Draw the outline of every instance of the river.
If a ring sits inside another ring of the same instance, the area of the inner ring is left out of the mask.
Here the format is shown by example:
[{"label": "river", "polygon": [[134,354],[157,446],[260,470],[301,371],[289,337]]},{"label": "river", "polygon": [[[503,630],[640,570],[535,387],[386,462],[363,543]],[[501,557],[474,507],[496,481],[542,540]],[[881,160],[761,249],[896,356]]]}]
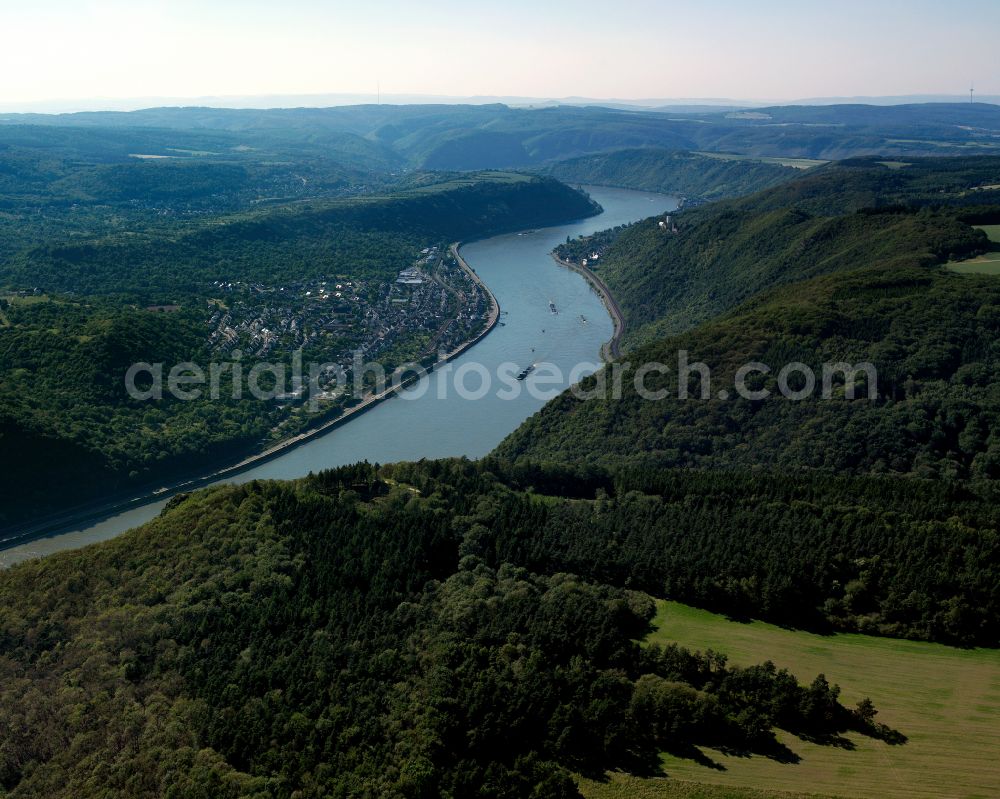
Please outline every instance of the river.
[{"label": "river", "polygon": [[[292,479],[326,468],[364,460],[381,463],[453,456],[482,457],[560,390],[599,367],[600,347],[612,337],[612,322],[600,300],[581,275],[556,265],[549,253],[568,237],[587,234],[676,209],[677,199],[666,195],[603,187],[585,187],[604,209],[600,215],[567,224],[523,233],[507,234],[463,245],[461,254],[495,295],[502,311],[501,324],[446,368],[432,373],[406,391],[364,412],[356,418],[271,460],[233,477],[227,482],[243,482],[255,479]],[[0,568],[27,559],[106,540],[154,518],[168,500],[152,498],[145,504],[0,551]],[[517,386],[521,394],[512,400],[497,395],[504,388],[497,379],[498,368],[505,363],[522,368],[534,363],[550,363],[562,373],[562,380],[550,383],[552,372],[539,366],[535,373]],[[480,366],[492,376],[492,389],[478,400],[460,396],[455,377],[465,371],[465,393],[477,394],[481,384]]]}]

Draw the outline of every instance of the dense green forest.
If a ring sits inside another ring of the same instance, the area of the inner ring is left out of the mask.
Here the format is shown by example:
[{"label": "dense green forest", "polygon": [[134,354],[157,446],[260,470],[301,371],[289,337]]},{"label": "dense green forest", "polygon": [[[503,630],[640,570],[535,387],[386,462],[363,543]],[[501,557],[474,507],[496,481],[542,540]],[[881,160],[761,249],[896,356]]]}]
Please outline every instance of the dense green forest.
[{"label": "dense green forest", "polygon": [[[620,575],[604,580],[564,570],[570,523],[582,534],[575,546],[582,566],[607,546],[586,532],[656,514],[651,507],[690,487],[666,477],[663,488],[586,500],[554,500],[536,493],[575,475],[456,461],[398,466],[382,473],[366,465],[326,472],[295,483],[255,483],[176,498],[159,519],[112,542],[22,565],[0,575],[0,709],[8,729],[0,751],[0,783],[10,796],[186,796],[575,797],[574,774],[598,775],[610,767],[648,774],[660,749],[698,757],[694,744],[712,744],[783,760],[795,758],[774,736],[775,727],[834,746],[849,729],[901,745],[907,734],[877,724],[871,704],[846,709],[823,675],[791,675],[769,664],[732,668],[721,654],[639,644],[655,608],[647,594],[624,587]],[[912,496],[908,507],[934,514],[931,504]],[[970,499],[970,518],[990,513]]]},{"label": "dense green forest", "polygon": [[408,265],[415,251],[430,241],[476,237],[592,215],[598,209],[584,196],[553,180],[501,173],[481,173],[468,176],[437,176],[435,182],[413,188],[401,188],[391,195],[308,202],[164,224],[158,221],[95,237],[50,238],[44,243],[7,253],[0,264],[0,279],[11,285],[91,294],[132,292],[145,297],[166,293],[204,293],[214,280],[294,281],[344,273],[356,279],[390,276]]},{"label": "dense green forest", "polygon": [[652,148],[642,148],[607,152],[558,161],[540,168],[540,172],[568,183],[604,185],[681,195],[686,198],[710,201],[754,193],[793,178],[799,170],[787,166],[750,159],[722,159],[696,153]]},{"label": "dense green forest", "polygon": [[[509,560],[531,568],[558,568],[604,582],[668,596],[743,619],[760,618],[789,626],[824,631],[835,629],[973,645],[996,646],[1000,639],[997,617],[998,495],[995,483],[958,484],[877,476],[836,477],[783,470],[722,470],[664,469],[652,463],[615,462],[609,467],[487,459],[481,471],[516,491],[546,498],[518,529],[483,536],[483,548],[473,550],[490,563]],[[424,489],[447,491],[425,476],[428,468],[447,472],[449,468],[396,466],[392,474],[406,476]]]},{"label": "dense green forest", "polygon": [[837,215],[866,209],[932,206],[995,205],[1000,197],[996,182],[1000,174],[1000,159],[988,156],[937,158],[912,158],[894,161],[875,156],[851,158],[806,171],[797,179],[785,182],[755,196],[740,198],[718,207],[740,211],[765,211],[793,207],[817,215]]},{"label": "dense green forest", "polygon": [[107,298],[82,301],[48,299],[38,302],[12,302],[2,313],[5,324],[0,330],[0,447],[10,467],[0,485],[0,523],[10,523],[36,513],[39,507],[54,509],[191,470],[192,466],[234,460],[266,438],[285,410],[275,405],[250,399],[233,400],[224,392],[219,401],[176,401],[168,397],[156,402],[140,402],[128,398],[123,377],[132,364],[141,362],[175,364],[190,361],[208,361],[202,307],[188,307],[171,314],[154,313]]}]

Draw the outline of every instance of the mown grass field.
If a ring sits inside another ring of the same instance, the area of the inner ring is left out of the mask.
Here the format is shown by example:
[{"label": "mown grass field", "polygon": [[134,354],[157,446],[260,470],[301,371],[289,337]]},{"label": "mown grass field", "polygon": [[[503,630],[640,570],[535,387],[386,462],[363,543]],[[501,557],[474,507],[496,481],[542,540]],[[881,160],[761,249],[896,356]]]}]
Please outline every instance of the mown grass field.
[{"label": "mown grass field", "polygon": [[989,253],[983,256],[963,262],[955,262],[948,265],[948,268],[955,272],[962,274],[981,274],[1000,275],[1000,252],[996,253]]},{"label": "mown grass field", "polygon": [[[1000,796],[1000,650],[960,650],[940,645],[848,634],[826,636],[788,630],[760,622],[744,624],[673,602],[662,602],[649,641],[675,641],[690,648],[726,652],[734,664],[749,664],[770,659],[806,682],[821,672],[843,689],[843,701],[850,705],[869,695],[880,710],[878,719],[904,733],[909,739],[905,745],[892,746],[855,734],[848,735],[854,750],[816,745],[779,731],[779,738],[802,758],[797,764],[784,764],[762,757],[733,757],[708,749],[703,751],[717,765],[716,769],[672,757],[661,760],[667,778],[638,779],[618,776],[607,784],[585,783],[587,799],[669,799],[695,797],[712,799],[811,794],[854,797],[987,799]],[[680,780],[713,786],[716,792],[692,793]],[[739,787],[762,790],[764,794],[731,792]]]},{"label": "mown grass field", "polygon": [[596,782],[585,778],[579,781],[581,791],[587,799],[837,799],[834,797],[826,797],[813,793],[793,793],[780,791],[730,787],[678,780],[641,779],[621,774],[612,774],[606,782]]},{"label": "mown grass field", "polygon": [[911,165],[907,162],[901,161],[880,161],[878,163],[890,169],[896,170],[904,168]]},{"label": "mown grass field", "polygon": [[[966,274],[987,274],[1000,275],[1000,251],[994,251],[975,258],[963,261],[953,261],[946,266],[954,272]],[[1000,225],[983,225],[978,227],[984,231],[992,242],[1000,244]]]},{"label": "mown grass field", "polygon": [[744,160],[790,167],[803,170],[830,163],[826,160],[791,157],[754,156],[729,153],[721,153],[705,151],[696,154],[721,160]]},{"label": "mown grass field", "polygon": [[[0,295],[0,300],[2,300],[8,305],[29,305],[43,302],[47,302],[51,299],[46,295],[31,295],[23,297],[16,295]],[[0,307],[0,327],[6,327],[10,325],[9,320],[2,307]],[[4,305],[0,302],[0,306]]]},{"label": "mown grass field", "polygon": [[404,190],[406,194],[417,194],[438,193],[438,192],[471,186],[484,181],[500,184],[512,184],[529,182],[533,178],[529,174],[513,172],[492,171],[488,172],[477,172],[453,178],[446,181]]}]

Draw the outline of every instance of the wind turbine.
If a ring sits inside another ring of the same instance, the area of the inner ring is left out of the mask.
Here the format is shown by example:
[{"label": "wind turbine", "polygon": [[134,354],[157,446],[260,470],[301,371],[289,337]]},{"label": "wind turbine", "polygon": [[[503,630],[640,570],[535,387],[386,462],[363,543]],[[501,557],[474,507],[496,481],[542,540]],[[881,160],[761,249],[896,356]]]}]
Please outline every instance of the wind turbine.
[{"label": "wind turbine", "polygon": [[970,103],[974,103],[973,94],[974,96],[974,84],[970,86]]}]

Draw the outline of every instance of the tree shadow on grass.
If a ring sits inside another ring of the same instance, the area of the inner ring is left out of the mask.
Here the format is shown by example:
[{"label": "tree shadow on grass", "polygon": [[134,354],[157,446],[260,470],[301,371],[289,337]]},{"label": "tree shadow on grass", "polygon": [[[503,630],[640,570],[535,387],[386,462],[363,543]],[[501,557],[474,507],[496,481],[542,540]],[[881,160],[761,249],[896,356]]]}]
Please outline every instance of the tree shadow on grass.
[{"label": "tree shadow on grass", "polygon": [[727,771],[726,767],[705,754],[702,750],[691,744],[678,744],[665,750],[669,754],[679,758],[692,761],[698,765],[717,771]]},{"label": "tree shadow on grass", "polygon": [[[650,746],[633,749],[621,755],[615,764],[614,768],[639,777],[654,777],[663,776],[659,753],[655,746]],[[600,779],[606,772],[604,765],[595,765],[594,774],[587,774],[593,779]],[[581,769],[581,773],[585,773],[585,769]]]},{"label": "tree shadow on grass", "polygon": [[844,735],[847,732],[854,732],[873,739],[882,741],[893,746],[902,745],[908,742],[907,736],[901,732],[872,719],[859,716],[855,711],[847,711],[839,729],[820,732],[800,729],[787,729],[786,731],[807,742],[822,746],[836,747],[848,751],[857,750],[857,743]]},{"label": "tree shadow on grass", "polygon": [[876,722],[872,722],[863,729],[858,730],[868,736],[877,740],[880,740],[892,746],[905,745],[908,741],[908,737],[903,733],[888,726],[888,725]]},{"label": "tree shadow on grass", "polygon": [[[904,734],[883,724],[871,721],[864,722],[852,714],[851,723],[842,731],[818,734],[801,731],[785,730],[801,740],[821,746],[834,747],[847,751],[855,751],[858,745],[840,732],[853,731],[892,745],[902,745],[908,740]],[[752,746],[737,746],[730,744],[704,744],[708,749],[717,751],[727,757],[745,758],[764,757],[781,764],[794,765],[802,762],[802,757],[788,746],[773,736],[756,741]],[[699,747],[689,743],[677,743],[666,747],[663,751],[672,756],[718,772],[727,772],[727,767],[707,754]],[[632,754],[628,762],[621,763],[616,767],[639,778],[668,777],[658,758],[650,758],[647,751]],[[607,772],[592,778],[607,782]]]},{"label": "tree shadow on grass", "polygon": [[853,751],[857,749],[856,743],[842,734],[833,732],[823,733],[818,734],[798,732],[792,732],[801,740],[818,745],[838,748],[847,751]]},{"label": "tree shadow on grass", "polygon": [[728,745],[719,747],[719,751],[731,757],[750,758],[756,756],[761,756],[785,764],[795,764],[801,762],[801,757],[786,745],[774,737],[759,742],[752,747],[734,746]]},{"label": "tree shadow on grass", "polygon": [[762,621],[789,632],[805,632],[824,637],[832,637],[844,631],[832,625],[829,619],[819,613],[805,614],[792,619],[772,618],[764,618],[760,611],[755,612],[751,609],[741,610],[730,608],[716,608],[710,607],[709,610],[723,616],[728,621],[743,625],[748,625]]}]

